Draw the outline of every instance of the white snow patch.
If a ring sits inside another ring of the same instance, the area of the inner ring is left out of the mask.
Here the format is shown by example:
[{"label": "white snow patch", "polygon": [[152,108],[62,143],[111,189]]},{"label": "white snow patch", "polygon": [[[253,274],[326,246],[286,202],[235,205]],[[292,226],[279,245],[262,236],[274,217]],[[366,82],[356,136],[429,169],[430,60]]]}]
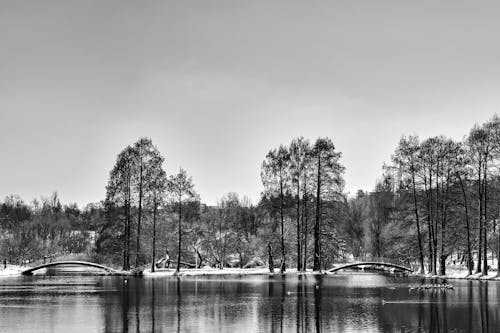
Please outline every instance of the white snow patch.
[{"label": "white snow patch", "polygon": [[27,268],[16,265],[7,265],[7,268],[3,269],[3,266],[0,270],[0,276],[15,276],[23,274],[21,273]]},{"label": "white snow patch", "polygon": [[[258,268],[226,268],[222,269],[214,268],[188,269],[181,269],[178,276],[185,276],[222,275],[272,275],[274,274],[279,275],[279,269],[275,269],[274,273],[270,273],[268,267],[260,267]],[[175,269],[156,269],[155,272],[151,272],[150,268],[143,271],[143,276],[152,276],[156,277],[165,276],[175,276]],[[286,270],[285,274],[291,273],[296,274],[297,270],[293,268],[290,268]]]}]

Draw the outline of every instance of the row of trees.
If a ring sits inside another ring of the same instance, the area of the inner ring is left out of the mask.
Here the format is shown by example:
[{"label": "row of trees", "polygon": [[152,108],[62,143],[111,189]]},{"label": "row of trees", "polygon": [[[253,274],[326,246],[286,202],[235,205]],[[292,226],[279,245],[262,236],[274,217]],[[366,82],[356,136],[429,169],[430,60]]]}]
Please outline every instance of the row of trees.
[{"label": "row of trees", "polygon": [[6,197],[3,203],[0,203],[0,254],[3,259],[21,264],[29,260],[55,254],[77,253],[86,251],[91,244],[93,234],[87,226],[94,218],[90,206],[82,211],[74,204],[62,205],[56,192],[51,195],[34,200],[29,204],[25,203],[19,196],[11,195]]},{"label": "row of trees", "polygon": [[[142,266],[147,260],[142,253],[146,252],[141,250],[141,234],[143,221],[145,213],[151,215],[152,230],[151,268],[154,272],[156,259],[157,223],[159,210],[163,209],[167,198],[170,197],[178,213],[178,255],[177,262],[181,262],[182,228],[182,208],[185,203],[198,200],[191,177],[190,179],[182,168],[179,173],[168,178],[163,168],[164,159],[149,138],[141,138],[134,144],[125,148],[118,156],[115,164],[111,172],[106,191],[105,205],[108,222],[105,226],[108,230],[120,223],[116,220],[121,220],[121,228],[123,268],[130,269],[133,210],[136,212],[135,235],[135,267]],[[112,231],[107,234],[110,239],[115,237]],[[176,265],[178,270],[181,265]]]},{"label": "row of trees", "polygon": [[371,192],[360,191],[350,199],[343,191],[343,167],[340,161],[341,155],[329,138],[319,138],[313,143],[302,137],[270,150],[262,162],[261,177],[264,189],[256,205],[234,193],[224,194],[216,206],[204,206],[195,191],[193,181],[182,168],[177,174],[168,176],[163,168],[164,158],[149,138],[142,138],[119,153],[110,174],[105,199],[80,211],[76,205],[62,206],[56,195],[26,205],[19,197],[9,196],[0,207],[0,223],[3,254],[7,257],[27,258],[46,253],[91,249],[96,260],[129,268],[150,263],[153,271],[159,251],[170,255],[178,270],[181,265],[208,265],[216,267],[266,265],[273,271],[275,258],[282,273],[292,261],[299,271],[308,268],[318,271],[340,260],[356,258],[381,258],[419,267],[421,271],[445,274],[447,265],[454,261],[464,264],[470,270],[487,274],[491,262],[499,256],[497,221],[500,214],[500,173],[498,168],[500,157],[500,119],[495,115],[489,122],[474,126],[461,143],[444,136],[438,136],[421,140],[415,135],[403,136],[393,154],[390,165],[385,165],[382,177]]},{"label": "row of trees", "polygon": [[[81,212],[76,205],[61,206],[57,195],[42,200],[42,208],[37,200],[31,205],[25,205],[19,197],[8,197],[2,205],[1,221],[3,253],[10,257],[34,259],[43,255],[62,253],[63,242],[82,245],[78,248],[63,248],[70,252],[87,251],[95,260],[129,269],[150,263],[153,271],[159,251],[170,255],[178,270],[181,264],[208,265],[217,267],[267,265],[274,270],[274,257],[281,257],[280,270],[285,271],[288,258],[296,260],[298,269],[304,270],[308,267],[319,270],[332,262],[336,256],[347,254],[345,233],[346,199],[343,193],[343,166],[339,163],[340,155],[329,138],[318,138],[314,144],[301,137],[293,140],[289,145],[270,150],[262,165],[262,180],[265,188],[256,206],[246,197],[241,198],[235,193],[224,194],[216,206],[210,207],[201,203],[191,179],[182,168],[177,174],[168,176],[163,168],[164,158],[149,138],[143,138],[121,150],[110,172],[105,199],[98,203],[90,204]],[[82,238],[80,242],[75,241],[76,236]],[[42,224],[38,216],[44,216]]]},{"label": "row of trees", "polygon": [[[276,205],[279,211],[280,242],[281,256],[280,273],[286,270],[285,218],[295,219],[296,250],[294,254],[298,270],[305,271],[308,260],[308,254],[310,229],[309,225],[310,207],[314,204],[313,245],[313,270],[321,270],[322,248],[322,236],[334,227],[333,219],[325,219],[325,215],[331,217],[335,215],[327,208],[333,208],[343,201],[343,180],[342,176],[344,168],[339,161],[341,154],[335,150],[333,142],[327,138],[318,138],[312,146],[307,139],[300,137],[295,139],[287,146],[280,145],[278,148],[270,150],[263,162],[261,176],[264,187],[262,202],[268,201],[271,205],[269,210],[271,214]],[[328,221],[327,226],[323,225],[324,220]],[[295,212],[289,211],[294,205]],[[330,238],[329,241],[339,241]],[[271,243],[267,247],[271,249]]]},{"label": "row of trees", "polygon": [[[281,256],[280,271],[285,272],[287,256],[295,257],[299,270],[305,270],[312,253],[312,269],[321,270],[323,236],[336,233],[333,221],[343,215],[345,198],[342,192],[343,184],[342,174],[345,168],[339,163],[340,155],[329,138],[319,138],[312,146],[308,140],[301,137],[293,140],[289,146],[282,146],[269,152],[262,165],[262,180],[265,188],[257,206],[253,206],[247,198],[240,199],[236,193],[225,194],[216,207],[208,207],[200,203],[191,180],[182,169],[179,174],[167,177],[162,167],[164,160],[150,139],[142,139],[121,151],[110,174],[104,205],[108,222],[99,233],[109,243],[106,249],[99,249],[101,253],[122,249],[122,264],[125,269],[130,269],[131,247],[135,245],[135,266],[139,266],[151,258],[153,271],[156,254],[157,243],[166,248],[171,244],[173,235],[177,237],[177,262],[182,263],[182,252],[186,261],[205,263],[222,268],[228,265],[241,265],[263,263],[262,258],[267,256],[270,269],[274,268],[273,260],[278,248]],[[152,234],[152,245],[147,244],[148,249],[141,250],[141,228],[146,215],[148,235]],[[296,238],[296,251],[287,251],[291,236]],[[163,226],[160,239],[156,236],[158,218]],[[292,218],[295,222],[295,232],[291,231]],[[177,229],[173,229],[172,220],[177,220]],[[122,245],[116,244],[117,239],[121,239]],[[314,220],[311,228],[309,220]],[[143,253],[151,253],[146,258]],[[336,246],[342,242],[337,239]],[[262,252],[263,247],[268,253]]]},{"label": "row of trees", "polygon": [[[465,265],[471,275],[475,267],[475,273],[486,274],[496,255],[498,265],[500,236],[496,226],[500,213],[498,202],[500,194],[500,175],[498,167],[500,159],[500,118],[496,115],[485,123],[474,126],[461,143],[441,135],[421,140],[415,135],[403,136],[395,150],[391,164],[384,167],[384,174],[372,193],[360,193],[349,201],[351,219],[351,240],[356,240],[359,248],[358,252],[371,252],[367,245],[375,247],[377,255],[397,258],[410,264],[417,263],[420,270],[442,275],[446,274],[446,267],[454,261]],[[370,242],[363,242],[363,234],[369,231],[371,235]]]}]

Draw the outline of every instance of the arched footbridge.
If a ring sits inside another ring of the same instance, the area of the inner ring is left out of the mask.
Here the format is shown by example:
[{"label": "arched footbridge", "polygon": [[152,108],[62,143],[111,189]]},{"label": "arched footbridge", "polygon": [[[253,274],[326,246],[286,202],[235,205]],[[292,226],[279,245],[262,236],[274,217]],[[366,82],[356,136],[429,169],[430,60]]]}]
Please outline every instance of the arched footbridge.
[{"label": "arched footbridge", "polygon": [[32,275],[35,271],[46,268],[58,266],[69,266],[67,265],[76,266],[83,266],[97,268],[105,271],[110,274],[119,274],[119,271],[109,267],[95,263],[82,261],[57,261],[55,262],[51,262],[27,269],[22,272],[23,275]]},{"label": "arched footbridge", "polygon": [[409,268],[399,265],[390,263],[380,262],[355,262],[357,263],[353,263],[345,264],[341,265],[328,270],[327,273],[332,273],[345,269],[363,266],[368,266],[387,267],[402,270],[402,271],[413,272],[413,270]]}]

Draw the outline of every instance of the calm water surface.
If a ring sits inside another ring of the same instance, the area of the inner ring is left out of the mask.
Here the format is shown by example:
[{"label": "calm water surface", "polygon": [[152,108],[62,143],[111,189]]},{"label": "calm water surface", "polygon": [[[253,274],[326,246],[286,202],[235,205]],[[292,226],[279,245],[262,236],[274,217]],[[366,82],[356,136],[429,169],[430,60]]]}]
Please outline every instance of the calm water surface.
[{"label": "calm water surface", "polygon": [[0,332],[252,332],[486,332],[500,332],[500,282],[449,281],[455,285],[453,292],[409,290],[408,285],[424,281],[373,274],[345,274],[321,277],[270,277],[266,276],[230,277],[185,277],[179,280],[174,278],[131,278],[104,276],[41,276],[0,278]]}]

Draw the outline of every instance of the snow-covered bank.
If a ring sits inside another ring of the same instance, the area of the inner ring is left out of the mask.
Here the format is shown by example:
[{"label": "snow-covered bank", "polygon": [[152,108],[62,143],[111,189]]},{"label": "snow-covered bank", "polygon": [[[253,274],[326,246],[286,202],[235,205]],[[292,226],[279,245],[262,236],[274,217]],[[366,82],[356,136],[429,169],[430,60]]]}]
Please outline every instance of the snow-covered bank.
[{"label": "snow-covered bank", "polygon": [[[248,268],[226,268],[222,269],[205,267],[207,268],[194,269],[184,268],[180,270],[178,276],[220,276],[227,275],[240,276],[263,275],[271,276],[276,275],[281,275],[279,269],[275,269],[274,273],[270,273],[268,267]],[[500,281],[500,277],[497,276],[497,271],[493,270],[489,271],[488,275],[484,276],[480,273],[469,275],[466,269],[454,267],[447,267],[447,272],[446,276],[414,273],[408,276],[413,277],[451,279],[487,280]],[[16,265],[7,265],[7,269],[0,268],[0,277],[19,276],[29,267],[23,267]],[[165,269],[157,269],[154,273],[148,268],[141,272],[143,276],[150,277],[164,277],[175,276],[175,268]],[[284,275],[294,275],[298,274],[305,275],[335,275],[325,272],[319,273],[308,270],[305,272],[299,272],[294,268],[288,268]],[[133,272],[119,271],[124,275],[134,275]]]},{"label": "snow-covered bank", "polygon": [[[228,275],[280,275],[279,269],[275,269],[275,273],[270,273],[268,267],[261,267],[259,268],[226,268],[222,269],[212,268],[190,269],[182,269],[178,275],[180,276]],[[488,280],[500,281],[500,277],[497,277],[497,271],[490,271],[487,276],[482,276],[481,273],[475,274],[469,276],[467,270],[455,268],[447,268],[447,273],[444,277],[440,275],[422,274],[415,273],[408,276],[430,278],[453,279]],[[143,271],[143,275],[152,277],[169,276],[175,276],[175,269],[158,269],[153,273],[149,268]],[[311,269],[306,272],[299,272],[299,274],[316,275],[333,275],[324,271],[321,273],[313,272]],[[293,275],[297,274],[297,270],[294,268],[288,268],[285,273],[287,275]]]},{"label": "snow-covered bank", "polygon": [[500,281],[500,277],[498,277],[498,272],[495,270],[490,270],[487,275],[482,275],[482,273],[476,273],[468,276],[468,272],[466,268],[456,268],[452,267],[452,268],[446,267],[446,275],[417,274],[411,274],[414,276],[429,278],[454,279],[480,280],[493,280]]},{"label": "snow-covered bank", "polygon": [[[275,273],[270,273],[268,267],[261,267],[257,268],[226,268],[222,269],[214,268],[186,269],[181,269],[178,276],[189,276],[220,275],[282,275],[279,273],[279,269],[275,269]],[[150,268],[143,271],[143,275],[146,276],[158,277],[161,276],[175,276],[175,269],[158,269],[154,272],[151,272]],[[286,270],[285,274],[297,274],[297,269],[291,268]],[[309,270],[308,271],[300,274],[316,274]]]},{"label": "snow-covered bank", "polygon": [[[275,269],[274,273],[270,273],[268,267],[250,268],[223,268],[225,269],[211,268],[206,268],[194,269],[182,268],[177,276],[202,276],[209,275],[213,276],[230,275],[280,275],[279,269]],[[462,279],[485,280],[500,280],[497,276],[497,271],[490,271],[487,276],[483,276],[479,273],[468,276],[467,270],[456,268],[447,268],[447,273],[445,276],[437,275],[413,273],[408,275],[415,277],[450,279]],[[143,271],[143,276],[155,277],[168,276],[175,276],[175,268],[165,269],[158,269],[152,273],[149,267]],[[310,269],[305,272],[299,272],[299,274],[316,275],[336,275],[323,271],[322,273],[314,272]],[[294,268],[288,268],[285,273],[287,275],[293,275],[297,274],[297,270]]]},{"label": "snow-covered bank", "polygon": [[6,267],[4,270],[2,265],[2,269],[0,269],[0,277],[7,276],[16,276],[21,275],[23,270],[27,268],[16,265],[7,265],[7,269]]}]

